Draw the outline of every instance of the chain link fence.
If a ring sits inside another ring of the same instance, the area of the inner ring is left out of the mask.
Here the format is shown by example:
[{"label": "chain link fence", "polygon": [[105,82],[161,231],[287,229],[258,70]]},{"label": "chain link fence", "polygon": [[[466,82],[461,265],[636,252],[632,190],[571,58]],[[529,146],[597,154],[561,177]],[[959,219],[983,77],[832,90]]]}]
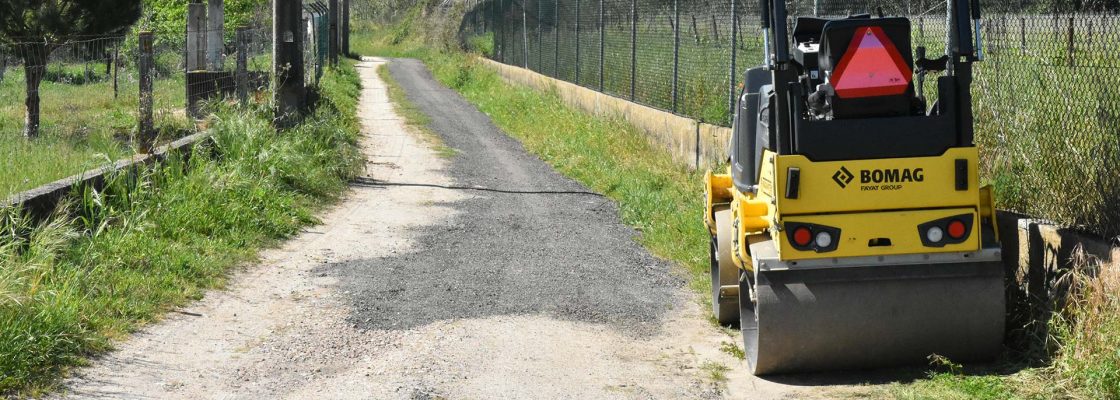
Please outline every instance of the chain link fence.
[{"label": "chain link fence", "polygon": [[[1044,218],[1108,237],[1120,236],[1120,101],[1120,4],[1088,1],[1078,3],[1023,1],[983,1],[982,29],[986,59],[976,67],[973,105],[983,162],[981,173],[995,187],[1000,208]],[[467,43],[493,38],[488,57],[642,104],[716,124],[729,126],[745,70],[762,64],[763,45],[757,1],[611,0],[491,0],[475,4],[467,13],[461,34]],[[913,47],[926,46],[931,59],[944,53],[947,32],[945,2],[931,0],[909,1],[845,1],[805,0],[786,2],[792,16],[842,17],[863,12],[911,18]],[[926,79],[926,93],[935,93],[935,79]]]}]

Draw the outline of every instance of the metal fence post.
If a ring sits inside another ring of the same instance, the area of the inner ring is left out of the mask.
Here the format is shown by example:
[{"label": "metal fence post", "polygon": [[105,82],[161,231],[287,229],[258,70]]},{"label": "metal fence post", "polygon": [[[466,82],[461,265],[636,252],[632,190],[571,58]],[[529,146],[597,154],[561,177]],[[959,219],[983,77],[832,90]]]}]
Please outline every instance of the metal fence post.
[{"label": "metal fence post", "polygon": [[730,62],[729,85],[729,96],[728,103],[729,117],[729,122],[733,121],[735,112],[736,101],[737,65],[737,34],[738,26],[736,22],[736,0],[731,0],[731,43]]},{"label": "metal fence post", "polygon": [[575,36],[575,82],[578,86],[580,83],[581,61],[581,45],[580,41],[581,21],[581,0],[576,0]]},{"label": "metal fence post", "polygon": [[543,72],[543,37],[542,4],[540,1],[535,2],[537,7],[538,35],[538,48],[538,57],[537,72]]},{"label": "metal fence post", "polygon": [[153,58],[153,47],[154,37],[153,32],[140,32],[138,41],[139,57],[137,64],[139,77],[139,121],[138,132],[139,146],[145,150],[150,149],[152,140],[154,136],[153,105],[153,80],[152,76]]},{"label": "metal fence post", "polygon": [[604,4],[605,0],[600,0],[599,5],[599,91],[604,93],[605,89],[605,10],[605,6]]},{"label": "metal fence post", "polygon": [[237,59],[236,60],[236,82],[237,96],[241,104],[247,104],[248,98],[248,76],[247,65],[249,45],[249,36],[247,27],[239,27],[236,31]]},{"label": "metal fence post", "polygon": [[674,56],[673,67],[672,90],[672,111],[677,114],[678,110],[679,86],[679,60],[680,38],[680,19],[679,0],[673,0],[673,11],[674,15],[673,19],[674,23]]},{"label": "metal fence post", "polygon": [[304,85],[305,75],[303,57],[302,9],[300,0],[273,0],[273,52],[275,121],[278,127],[289,127],[296,122],[305,102],[306,91]]},{"label": "metal fence post", "polygon": [[1075,25],[1074,27],[1075,18],[1070,17],[1068,21],[1068,64],[1071,68],[1075,65]]},{"label": "metal fence post", "polygon": [[497,60],[503,63],[505,62],[504,57],[504,21],[498,18],[501,14],[501,9],[504,4],[504,0],[499,0],[496,7],[492,7],[493,11],[492,16],[494,20],[495,30],[495,55]]},{"label": "metal fence post", "polygon": [[631,63],[630,86],[630,100],[633,101],[636,99],[636,59],[637,31],[638,4],[637,0],[632,0],[631,27]]},{"label": "metal fence post", "polygon": [[339,7],[338,0],[329,0],[329,14],[328,18],[329,28],[329,38],[328,49],[329,63],[333,66],[337,66],[339,59],[339,41],[339,21],[338,23]]},{"label": "metal fence post", "polygon": [[559,59],[560,53],[560,26],[561,24],[559,12],[559,0],[554,0],[554,42],[555,42],[554,49],[554,61],[553,76],[560,79],[559,68],[560,63]]},{"label": "metal fence post", "polygon": [[524,68],[528,69],[529,56],[527,24],[527,11],[524,2],[521,6],[522,10],[523,22],[523,52]]}]

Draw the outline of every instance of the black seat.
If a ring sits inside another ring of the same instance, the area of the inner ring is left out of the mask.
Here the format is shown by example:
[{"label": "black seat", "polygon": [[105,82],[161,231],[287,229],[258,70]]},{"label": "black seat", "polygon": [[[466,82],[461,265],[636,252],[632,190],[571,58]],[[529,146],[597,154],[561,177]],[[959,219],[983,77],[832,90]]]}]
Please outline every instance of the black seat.
[{"label": "black seat", "polygon": [[[905,18],[859,18],[828,21],[822,29],[819,59],[819,67],[829,76],[834,75],[835,69],[849,50],[856,34],[864,32],[863,27],[878,27],[899,52],[907,67],[907,71],[903,71],[908,81],[912,79],[912,72],[914,64],[911,46],[911,28],[909,20]],[[911,80],[904,93],[896,95],[874,95],[863,97],[844,98],[838,95],[830,96],[830,101],[833,118],[860,118],[910,115],[914,109],[914,88]]]}]

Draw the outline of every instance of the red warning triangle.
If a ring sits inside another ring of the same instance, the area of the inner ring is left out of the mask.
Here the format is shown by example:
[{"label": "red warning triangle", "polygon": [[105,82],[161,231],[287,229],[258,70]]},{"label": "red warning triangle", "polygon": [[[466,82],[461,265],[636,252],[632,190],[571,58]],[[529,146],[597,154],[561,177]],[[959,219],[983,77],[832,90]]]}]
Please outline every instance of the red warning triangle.
[{"label": "red warning triangle", "polygon": [[842,98],[854,98],[897,95],[905,93],[912,78],[912,72],[894,45],[880,27],[864,27],[856,32],[846,53],[835,70],[831,79],[837,95]]}]

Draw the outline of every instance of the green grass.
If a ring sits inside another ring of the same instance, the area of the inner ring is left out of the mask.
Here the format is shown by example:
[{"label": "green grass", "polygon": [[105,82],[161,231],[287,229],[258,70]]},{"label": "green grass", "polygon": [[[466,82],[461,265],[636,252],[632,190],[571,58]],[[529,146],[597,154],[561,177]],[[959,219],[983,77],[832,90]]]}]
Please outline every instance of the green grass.
[{"label": "green grass", "polygon": [[223,286],[229,268],[254,260],[257,250],[295,234],[304,226],[315,222],[314,212],[338,197],[361,166],[357,145],[356,101],[360,90],[356,72],[348,64],[326,75],[322,83],[323,100],[306,122],[287,132],[278,133],[271,127],[271,111],[262,106],[239,110],[221,109],[208,121],[214,141],[194,150],[188,161],[178,156],[135,177],[116,175],[104,191],[77,194],[48,223],[36,224],[9,210],[0,212],[0,394],[33,394],[48,390],[69,368],[86,363],[85,358],[105,351],[140,326],[159,319],[164,312],[201,296],[206,289]]},{"label": "green grass", "polygon": [[[127,71],[122,71],[119,83],[119,97],[114,97],[111,77],[96,75],[88,79],[82,66],[53,67],[49,69],[52,80],[45,80],[40,87],[41,104],[41,137],[28,141],[22,137],[25,114],[24,100],[25,92],[22,68],[9,70],[0,84],[0,171],[0,198],[97,167],[132,154],[133,150],[130,140],[137,126],[138,92],[136,82],[130,82]],[[188,123],[181,111],[185,102],[184,80],[180,77],[159,79],[154,82],[154,100],[156,122],[161,131],[173,136],[188,129]]]}]

